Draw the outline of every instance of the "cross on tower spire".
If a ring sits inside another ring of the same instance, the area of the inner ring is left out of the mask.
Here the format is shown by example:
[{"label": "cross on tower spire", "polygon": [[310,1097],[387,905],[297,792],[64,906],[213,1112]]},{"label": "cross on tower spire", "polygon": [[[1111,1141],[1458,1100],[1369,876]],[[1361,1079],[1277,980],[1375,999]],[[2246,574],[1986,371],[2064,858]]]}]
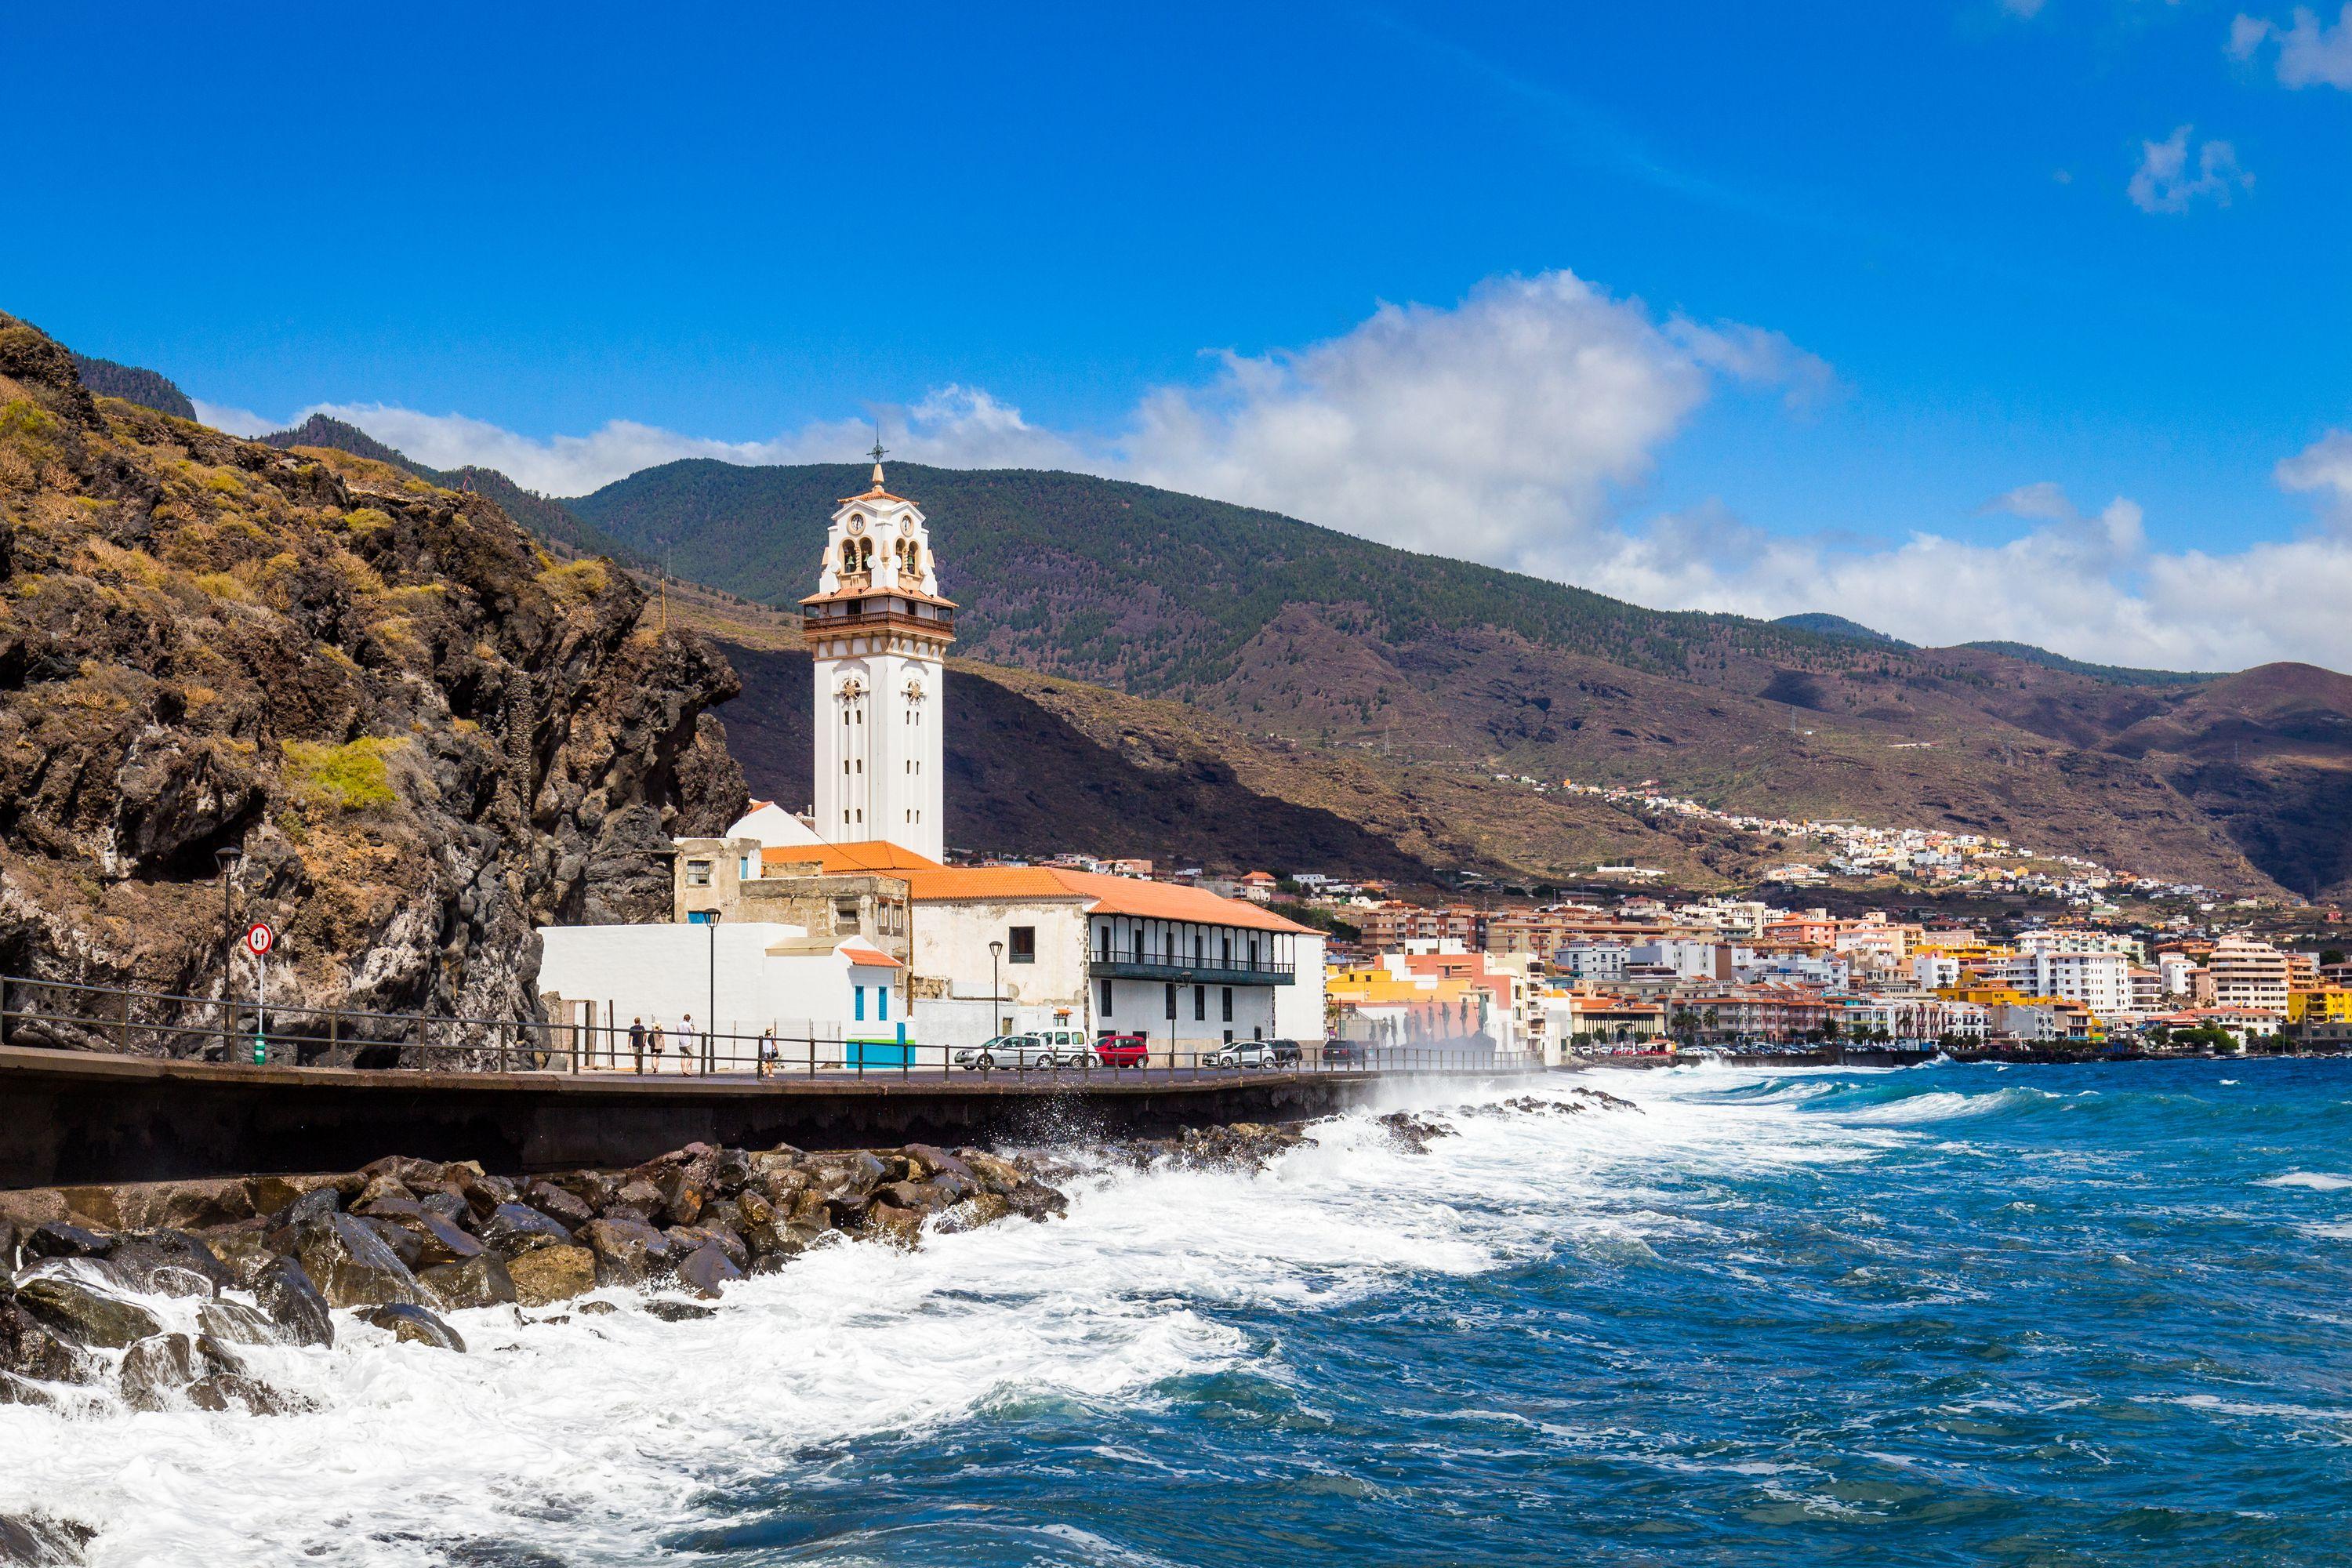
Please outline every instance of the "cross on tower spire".
[{"label": "cross on tower spire", "polygon": [[882,460],[887,454],[887,450],[880,442],[880,431],[877,425],[876,443],[868,454],[874,461],[873,484],[877,490],[883,487],[884,481]]}]

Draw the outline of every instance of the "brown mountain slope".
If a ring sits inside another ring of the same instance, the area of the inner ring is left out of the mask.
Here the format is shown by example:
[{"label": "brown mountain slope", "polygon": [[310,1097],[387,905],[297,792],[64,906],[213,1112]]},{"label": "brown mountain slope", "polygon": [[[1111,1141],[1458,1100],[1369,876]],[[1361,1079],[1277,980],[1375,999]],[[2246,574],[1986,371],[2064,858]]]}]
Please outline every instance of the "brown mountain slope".
[{"label": "brown mountain slope", "polygon": [[[1974,650],[1942,650],[1820,670],[1727,654],[1696,680],[1642,671],[1485,627],[1392,646],[1336,616],[1293,605],[1242,652],[1234,676],[1195,700],[1234,721],[1327,744],[1407,741],[1416,755],[1469,769],[1622,784],[1646,781],[1725,810],[1985,832],[2047,852],[2077,853],[2119,868],[2231,889],[2277,890],[2221,823],[2171,785],[2165,773],[2099,744],[2160,699]],[[2047,721],[2048,733],[2006,715]]]}]

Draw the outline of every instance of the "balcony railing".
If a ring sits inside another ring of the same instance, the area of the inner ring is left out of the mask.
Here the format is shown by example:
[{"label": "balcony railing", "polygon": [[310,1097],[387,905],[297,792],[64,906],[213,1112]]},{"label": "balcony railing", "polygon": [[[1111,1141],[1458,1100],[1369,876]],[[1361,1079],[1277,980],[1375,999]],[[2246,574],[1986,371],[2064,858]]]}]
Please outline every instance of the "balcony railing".
[{"label": "balcony railing", "polygon": [[1296,965],[1286,963],[1175,958],[1142,958],[1115,956],[1093,958],[1090,967],[1095,977],[1199,984],[1261,985],[1296,984]]}]

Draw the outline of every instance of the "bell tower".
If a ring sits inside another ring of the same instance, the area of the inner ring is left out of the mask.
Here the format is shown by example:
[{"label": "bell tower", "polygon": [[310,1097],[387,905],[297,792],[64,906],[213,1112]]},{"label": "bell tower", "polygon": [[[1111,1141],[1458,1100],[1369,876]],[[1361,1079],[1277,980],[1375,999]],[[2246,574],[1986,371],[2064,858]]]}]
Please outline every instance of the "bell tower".
[{"label": "bell tower", "polygon": [[877,441],[871,488],[843,500],[832,517],[816,593],[803,599],[803,628],[814,660],[815,831],[828,843],[885,840],[938,861],[943,857],[941,747],[945,650],[953,638],[954,603],[940,596],[924,516],[914,502],[887,491]]}]

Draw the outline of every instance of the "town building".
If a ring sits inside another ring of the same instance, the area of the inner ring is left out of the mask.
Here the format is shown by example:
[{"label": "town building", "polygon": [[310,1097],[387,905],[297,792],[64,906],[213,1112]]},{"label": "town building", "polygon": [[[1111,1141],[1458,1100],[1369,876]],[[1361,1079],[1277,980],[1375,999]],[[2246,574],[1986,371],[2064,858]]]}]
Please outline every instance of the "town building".
[{"label": "town building", "polygon": [[2267,944],[2232,935],[2215,943],[2205,969],[2210,980],[2210,1005],[2220,1008],[2285,1015],[2291,986],[2291,967],[2286,954]]},{"label": "town building", "polygon": [[2079,1004],[2102,1017],[2130,1012],[2133,1008],[2128,958],[2118,951],[2068,951],[2053,947],[2025,951],[1990,962],[1981,972],[1986,980],[2031,994],[2061,997]]}]

